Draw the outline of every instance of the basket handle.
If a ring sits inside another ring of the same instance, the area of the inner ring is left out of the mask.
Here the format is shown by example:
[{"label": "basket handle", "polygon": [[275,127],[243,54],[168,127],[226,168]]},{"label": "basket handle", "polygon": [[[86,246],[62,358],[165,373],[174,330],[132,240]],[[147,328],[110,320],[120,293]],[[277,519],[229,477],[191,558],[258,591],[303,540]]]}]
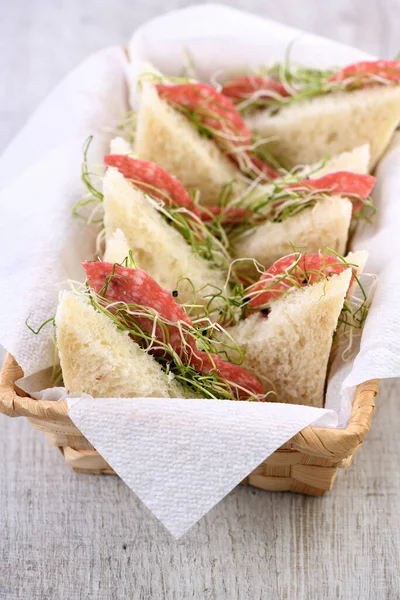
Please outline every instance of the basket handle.
[{"label": "basket handle", "polygon": [[21,417],[19,416],[31,417],[46,421],[51,421],[68,425],[74,425],[68,416],[68,412],[67,401],[62,401],[55,402],[49,401],[38,401],[27,396],[19,396],[16,392],[14,387],[15,381],[23,376],[23,371],[11,354],[7,352],[0,374],[0,412],[11,417]]}]

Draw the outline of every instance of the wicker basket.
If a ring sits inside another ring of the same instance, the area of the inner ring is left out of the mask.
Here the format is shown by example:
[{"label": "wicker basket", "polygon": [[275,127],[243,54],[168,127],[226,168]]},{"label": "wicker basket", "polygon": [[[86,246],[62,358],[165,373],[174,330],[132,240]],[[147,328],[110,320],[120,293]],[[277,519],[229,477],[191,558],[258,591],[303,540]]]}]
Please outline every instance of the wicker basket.
[{"label": "wicker basket", "polygon": [[[370,380],[358,386],[355,394],[350,421],[346,429],[331,429],[308,426],[281,447],[251,473],[242,483],[271,491],[290,491],[320,497],[326,491],[331,489],[338,469],[349,466],[355,452],[361,444],[369,430],[374,407],[374,399],[378,391],[379,380]],[[45,432],[50,442],[62,451],[66,464],[77,471],[96,474],[113,473],[112,469],[69,419],[66,401],[39,401],[22,395],[15,385],[15,381],[23,376],[22,370],[11,355],[7,354],[0,376],[0,412],[12,417],[26,416],[33,426]]]}]

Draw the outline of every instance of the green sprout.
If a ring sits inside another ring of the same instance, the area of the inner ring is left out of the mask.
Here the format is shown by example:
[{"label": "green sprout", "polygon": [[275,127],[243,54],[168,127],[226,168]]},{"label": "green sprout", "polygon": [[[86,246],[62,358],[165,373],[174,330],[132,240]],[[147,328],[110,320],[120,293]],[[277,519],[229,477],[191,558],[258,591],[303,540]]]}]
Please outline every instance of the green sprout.
[{"label": "green sprout", "polygon": [[[85,142],[83,148],[83,159],[81,169],[81,178],[88,192],[78,201],[73,205],[72,209],[73,215],[87,222],[94,223],[102,223],[104,219],[94,219],[93,217],[96,212],[103,201],[103,194],[96,187],[92,180],[94,176],[98,177],[98,173],[93,173],[89,170],[88,157],[89,148],[93,140],[93,136],[89,136]],[[89,217],[82,213],[81,210],[93,205],[94,209]]]}]

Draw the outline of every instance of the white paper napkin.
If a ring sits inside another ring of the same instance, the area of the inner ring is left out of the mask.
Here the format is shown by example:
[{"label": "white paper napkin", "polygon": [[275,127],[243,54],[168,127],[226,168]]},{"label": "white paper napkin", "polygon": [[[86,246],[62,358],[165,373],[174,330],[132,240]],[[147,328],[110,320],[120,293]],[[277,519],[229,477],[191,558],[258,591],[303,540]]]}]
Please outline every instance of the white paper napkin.
[{"label": "white paper napkin", "polygon": [[[80,261],[94,256],[94,235],[71,215],[71,206],[83,192],[80,177],[81,145],[89,134],[95,135],[91,158],[101,164],[115,121],[127,110],[125,76],[127,65],[121,49],[110,48],[91,57],[70,75],[37,111],[0,161],[0,182],[9,182],[0,195],[1,222],[4,228],[0,268],[2,291],[0,295],[0,343],[12,352],[27,375],[52,363],[52,342],[50,329],[35,337],[24,325],[26,317],[35,327],[55,312],[57,284],[69,278],[83,278]],[[326,426],[335,426],[336,418],[330,411],[296,406],[219,401],[166,399],[84,399],[69,400],[71,419],[108,462],[175,536],[182,534],[270,454],[302,428],[322,417]],[[300,38],[293,48],[293,57],[309,64],[340,64],[367,58],[365,54],[357,50],[219,5],[203,5],[175,12],[147,23],[134,34],[129,45],[131,60],[128,76],[133,79],[145,58],[169,74],[180,72],[184,63],[183,48],[189,49],[202,76],[207,77],[219,70],[282,59],[289,43],[295,38]],[[350,412],[352,391],[357,382],[376,377],[400,376],[400,320],[399,316],[400,280],[396,261],[399,239],[397,228],[400,190],[399,150],[395,147],[381,163],[376,198],[379,210],[376,223],[356,239],[357,247],[366,247],[372,254],[367,268],[381,274],[375,301],[367,321],[359,354],[353,366],[348,364],[346,373],[338,371],[329,386],[327,407],[334,407],[343,425]]]},{"label": "white paper napkin", "polygon": [[191,7],[171,12],[150,21],[138,29],[132,37],[128,46],[134,69],[140,69],[142,61],[149,61],[163,72],[174,75],[182,75],[182,68],[187,62],[187,52],[194,60],[196,70],[203,79],[222,71],[240,69],[282,60],[290,44],[294,43],[291,52],[292,58],[314,66],[327,67],[338,64],[347,64],[351,61],[365,60],[372,57],[363,51],[311,34],[223,5],[210,3]]},{"label": "white paper napkin", "polygon": [[[127,97],[124,73],[127,67],[126,57],[121,47],[110,47],[96,53],[84,61],[66,77],[40,105],[35,111],[28,122],[14,139],[3,154],[0,161],[0,190],[9,181],[55,149],[70,140],[75,139],[82,144],[89,135],[95,135],[97,141],[105,144],[110,137],[115,124],[127,110]],[[56,179],[56,174],[49,173],[47,184]]]},{"label": "white paper napkin", "polygon": [[248,403],[231,401],[141,398],[116,400],[106,399],[68,399],[70,417],[84,434],[119,475],[175,537],[181,536],[268,456],[309,423],[322,418],[320,425],[336,425],[336,413],[310,407],[302,407],[271,403]]},{"label": "white paper napkin", "polygon": [[101,165],[118,121],[128,109],[125,78],[126,58],[121,48],[110,48],[96,54],[85,61],[66,78],[36,111],[29,122],[11,144],[0,160],[0,183],[9,182],[0,192],[1,253],[0,264],[0,342],[16,359],[27,375],[52,364],[54,359],[54,333],[49,325],[39,336],[34,336],[25,324],[26,319],[35,330],[47,319],[55,314],[59,285],[68,280],[84,280],[81,261],[94,258],[96,232],[72,215],[72,207],[82,196],[85,190],[80,178],[83,144],[90,134],[95,136],[89,152],[93,164]]}]

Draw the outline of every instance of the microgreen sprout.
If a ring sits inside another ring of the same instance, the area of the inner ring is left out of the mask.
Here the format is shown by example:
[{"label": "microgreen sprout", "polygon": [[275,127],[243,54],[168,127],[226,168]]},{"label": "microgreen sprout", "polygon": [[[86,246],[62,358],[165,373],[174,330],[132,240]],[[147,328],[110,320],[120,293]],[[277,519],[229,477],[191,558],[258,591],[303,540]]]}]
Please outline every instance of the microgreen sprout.
[{"label": "microgreen sprout", "polygon": [[129,110],[121,117],[116,127],[116,133],[126,139],[132,146],[135,139],[135,133],[137,128],[138,116],[137,111]]},{"label": "microgreen sprout", "polygon": [[88,156],[89,149],[91,144],[93,140],[93,136],[89,136],[85,142],[83,148],[83,156],[81,176],[82,180],[86,187],[89,193],[99,201],[103,201],[103,195],[95,186],[92,181],[92,176],[97,174],[92,173],[89,171]]},{"label": "microgreen sprout", "polygon": [[[79,201],[75,203],[72,209],[74,215],[86,222],[95,223],[102,223],[103,219],[101,218],[95,218],[103,201],[103,195],[92,181],[93,177],[102,177],[102,172],[94,173],[89,170],[88,155],[89,149],[93,139],[93,136],[89,136],[85,142],[83,148],[83,158],[81,170],[81,178],[87,190],[87,192]],[[86,210],[84,215],[81,211],[89,206],[93,206],[93,210],[88,217]]]},{"label": "microgreen sprout", "polygon": [[194,56],[188,47],[184,45],[183,50],[183,59],[182,78],[189,78],[198,79],[197,72],[197,68]]},{"label": "microgreen sprout", "polygon": [[[55,336],[50,336],[53,342],[53,346],[54,350],[53,352],[52,371],[50,380],[53,386],[58,386],[62,385],[63,381],[61,367],[59,363],[58,352],[57,344]],[[51,323],[55,327],[56,325],[55,320],[55,316],[54,316],[47,319],[35,330],[28,322],[29,317],[26,319],[25,324],[31,332],[35,335],[39,335],[46,326]]]},{"label": "microgreen sprout", "polygon": [[37,335],[42,331],[44,327],[50,323],[54,326],[55,326],[55,317],[53,316],[44,321],[38,328],[36,331],[32,326],[30,326],[28,322],[29,318],[29,317],[26,319],[25,324],[28,329],[35,335]]}]

